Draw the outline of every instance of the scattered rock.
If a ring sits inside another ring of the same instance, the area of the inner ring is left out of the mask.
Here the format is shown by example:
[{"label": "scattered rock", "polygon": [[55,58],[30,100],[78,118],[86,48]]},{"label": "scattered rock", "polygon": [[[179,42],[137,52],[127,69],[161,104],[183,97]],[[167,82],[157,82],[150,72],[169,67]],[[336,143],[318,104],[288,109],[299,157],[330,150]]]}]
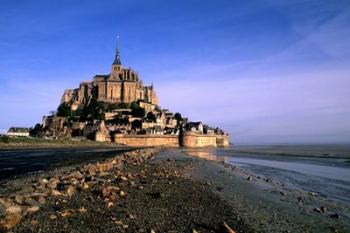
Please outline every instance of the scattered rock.
[{"label": "scattered rock", "polygon": [[123,222],[119,220],[114,221],[115,223],[116,224],[122,226],[123,224]]},{"label": "scattered rock", "polygon": [[67,210],[63,210],[65,211],[61,212],[61,216],[63,217],[67,217],[71,215],[71,212]]},{"label": "scattered rock", "polygon": [[33,225],[37,225],[39,222],[37,220],[33,219],[32,221],[31,219],[31,224]]},{"label": "scattered rock", "polygon": [[41,197],[45,197],[48,195],[46,193],[38,192],[33,192],[33,194],[32,192],[30,196],[33,197],[38,197],[43,196]]},{"label": "scattered rock", "polygon": [[2,198],[0,198],[0,204],[1,208],[5,215],[8,214],[20,214],[22,210],[21,207],[11,202],[11,200]]},{"label": "scattered rock", "polygon": [[55,189],[56,188],[58,183],[59,183],[59,179],[56,177],[52,177],[52,179],[51,177],[47,186],[52,189]]},{"label": "scattered rock", "polygon": [[223,227],[226,233],[237,233],[229,226],[228,225],[224,220],[223,225]]},{"label": "scattered rock", "polygon": [[50,194],[53,196],[60,196],[64,195],[60,192],[54,189],[52,189],[51,191],[50,189]]},{"label": "scattered rock", "polygon": [[40,184],[45,185],[49,183],[49,181],[45,178],[41,179],[39,181]]},{"label": "scattered rock", "polygon": [[[107,208],[113,207],[117,197],[125,198],[128,190],[127,188],[134,187],[143,190],[144,186],[138,184],[146,184],[148,171],[139,174],[129,173],[122,169],[127,162],[128,164],[138,166],[147,159],[153,158],[154,151],[144,150],[137,150],[125,153],[112,160],[108,160],[94,164],[90,164],[70,172],[65,172],[62,174],[50,177],[46,177],[32,178],[28,186],[28,190],[21,190],[21,195],[16,195],[12,194],[9,199],[0,198],[0,232],[9,230],[19,223],[23,215],[30,215],[35,213],[42,209],[46,211],[42,206],[48,203],[55,203],[54,210],[47,215],[48,220],[55,220],[61,217],[65,218],[75,213],[84,213],[88,211],[83,206],[77,210],[65,209],[66,203],[72,201],[68,197],[72,197],[79,191],[91,189],[91,191],[85,192],[91,194],[86,198],[93,201],[96,196],[91,195],[92,189],[98,190],[99,194],[97,198],[104,201]],[[169,177],[173,175],[172,172],[166,171],[158,172],[160,177]],[[115,223],[119,225],[125,229],[130,228],[128,224],[118,221],[114,218]],[[40,223],[35,219],[27,219],[31,225],[36,225]],[[123,190],[116,186],[122,180],[121,187],[127,187]],[[131,220],[136,218],[133,214],[126,215]],[[164,195],[159,192],[155,194],[158,198]],[[21,205],[26,205],[22,210]],[[173,184],[172,179],[169,183]],[[152,228],[151,232],[155,232]],[[178,173],[174,172],[175,176]]]},{"label": "scattered rock", "polygon": [[114,206],[114,203],[112,202],[108,202],[106,206],[108,208],[110,208]]},{"label": "scattered rock", "polygon": [[73,186],[69,186],[66,191],[67,196],[71,197],[75,194],[76,190]]},{"label": "scattered rock", "polygon": [[79,171],[75,171],[71,173],[68,175],[68,178],[72,179],[73,178],[78,179],[76,180],[80,180],[84,178],[84,177]]},{"label": "scattered rock", "polygon": [[83,186],[83,189],[87,190],[92,188],[95,184],[95,182],[91,181],[87,182],[85,182]]},{"label": "scattered rock", "polygon": [[6,232],[13,228],[18,223],[19,223],[22,217],[21,214],[17,213],[9,213],[11,214],[7,214],[5,217],[0,219],[0,232]]},{"label": "scattered rock", "polygon": [[83,213],[87,212],[87,209],[83,207],[82,207],[78,209],[78,212]]},{"label": "scattered rock", "polygon": [[119,178],[123,181],[127,181],[129,179],[127,177],[123,176],[122,176]]},{"label": "scattered rock", "polygon": [[340,215],[336,213],[332,214],[329,216],[334,219],[340,219]]},{"label": "scattered rock", "polygon": [[21,219],[22,217],[21,213],[22,211],[21,207],[13,203],[8,199],[0,198],[0,232],[3,231],[7,231],[14,227]]},{"label": "scattered rock", "polygon": [[17,195],[16,195],[14,199],[17,204],[21,205],[23,202],[23,198],[24,200],[23,196]]},{"label": "scattered rock", "polygon": [[57,218],[57,216],[53,214],[52,214],[48,217],[52,220],[58,219]]},{"label": "scattered rock", "polygon": [[31,207],[26,210],[26,214],[32,214],[38,211],[40,208],[39,206],[33,206]]},{"label": "scattered rock", "polygon": [[122,198],[124,198],[126,195],[124,191],[120,191],[119,196]]},{"label": "scattered rock", "polygon": [[27,198],[25,201],[26,204],[30,206],[40,206],[40,203],[35,200],[31,198]]},{"label": "scattered rock", "polygon": [[46,203],[46,199],[42,196],[39,196],[37,200],[39,204],[40,203],[42,205],[44,205]]},{"label": "scattered rock", "polygon": [[314,208],[314,211],[320,213],[325,213],[327,211],[326,207],[323,207],[323,206],[319,208]]}]

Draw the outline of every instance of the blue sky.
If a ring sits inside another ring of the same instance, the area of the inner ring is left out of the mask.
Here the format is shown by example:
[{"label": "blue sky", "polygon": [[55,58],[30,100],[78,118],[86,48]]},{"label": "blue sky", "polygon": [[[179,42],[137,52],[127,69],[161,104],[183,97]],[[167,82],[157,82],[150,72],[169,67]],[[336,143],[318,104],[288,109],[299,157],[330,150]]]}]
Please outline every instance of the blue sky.
[{"label": "blue sky", "polygon": [[249,1],[220,0],[214,1],[192,0],[163,1],[159,0],[139,1],[42,1],[38,0],[20,1],[0,0],[0,96],[1,101],[0,130],[4,131],[11,126],[30,126],[41,121],[41,117],[57,107],[64,89],[78,87],[80,81],[91,80],[94,74],[109,74],[115,50],[116,36],[120,35],[121,53],[123,65],[136,69],[146,84],[154,83],[161,102],[162,107],[179,112],[193,120],[201,120],[214,126],[220,126],[230,133],[233,142],[240,143],[338,143],[350,141],[350,4],[348,0],[340,1],[335,0],[325,1],[314,0],[292,1],[263,0]]}]

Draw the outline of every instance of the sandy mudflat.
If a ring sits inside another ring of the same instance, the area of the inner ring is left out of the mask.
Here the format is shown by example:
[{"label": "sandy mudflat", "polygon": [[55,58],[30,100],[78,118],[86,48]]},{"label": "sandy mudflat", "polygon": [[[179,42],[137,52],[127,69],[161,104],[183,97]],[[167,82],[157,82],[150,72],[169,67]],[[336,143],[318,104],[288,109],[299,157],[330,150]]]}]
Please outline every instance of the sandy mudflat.
[{"label": "sandy mudflat", "polygon": [[298,144],[294,145],[293,144],[289,145],[262,145],[258,146],[248,145],[242,145],[234,146],[230,149],[234,152],[243,153],[249,153],[271,155],[296,156],[308,157],[339,158],[350,158],[350,144],[334,144],[306,145]]},{"label": "sandy mudflat", "polygon": [[[331,206],[323,213],[313,212],[313,207],[324,205],[323,200],[312,195],[283,189],[279,184],[251,176],[239,168],[188,156],[179,150],[164,150],[157,154],[147,149],[135,152],[128,152],[116,158],[89,165],[85,164],[74,167],[61,168],[34,176],[6,182],[1,185],[0,195],[5,204],[21,208],[21,212],[11,214],[19,222],[11,228],[11,232],[153,232],[212,232],[227,232],[223,224],[223,220],[237,232],[349,232],[349,225],[344,217],[334,218],[329,216],[335,213]],[[6,208],[0,208],[2,219],[7,215]]]}]

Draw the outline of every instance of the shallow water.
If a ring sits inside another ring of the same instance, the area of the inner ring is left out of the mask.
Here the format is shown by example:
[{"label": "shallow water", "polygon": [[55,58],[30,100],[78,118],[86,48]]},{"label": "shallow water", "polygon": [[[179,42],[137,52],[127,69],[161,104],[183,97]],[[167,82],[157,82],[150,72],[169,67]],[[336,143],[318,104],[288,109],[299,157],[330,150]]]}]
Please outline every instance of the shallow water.
[{"label": "shallow water", "polygon": [[278,155],[266,155],[242,153],[238,153],[229,149],[196,149],[185,151],[191,155],[211,160],[222,161],[231,165],[243,167],[256,175],[272,179],[290,187],[299,188],[308,191],[317,193],[322,196],[326,197],[350,206],[350,164],[343,159],[335,158],[303,157],[298,157]]},{"label": "shallow water", "polygon": [[71,165],[112,157],[126,150],[122,148],[97,148],[76,148],[70,149],[38,149],[16,150],[0,150],[0,180],[5,179],[14,178],[19,176],[43,171],[58,167]]}]

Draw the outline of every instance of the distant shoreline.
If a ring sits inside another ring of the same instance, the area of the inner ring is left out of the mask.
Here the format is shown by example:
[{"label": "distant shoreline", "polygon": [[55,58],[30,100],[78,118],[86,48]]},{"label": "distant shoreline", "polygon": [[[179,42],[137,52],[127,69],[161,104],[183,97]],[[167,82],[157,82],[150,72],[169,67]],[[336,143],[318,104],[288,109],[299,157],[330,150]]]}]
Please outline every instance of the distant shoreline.
[{"label": "distant shoreline", "polygon": [[242,145],[232,146],[230,150],[237,153],[257,154],[262,155],[276,155],[283,156],[306,157],[333,158],[337,158],[350,159],[350,144],[323,144],[318,145],[312,144],[308,145],[306,144],[302,144],[298,145],[296,144],[294,145]]}]

